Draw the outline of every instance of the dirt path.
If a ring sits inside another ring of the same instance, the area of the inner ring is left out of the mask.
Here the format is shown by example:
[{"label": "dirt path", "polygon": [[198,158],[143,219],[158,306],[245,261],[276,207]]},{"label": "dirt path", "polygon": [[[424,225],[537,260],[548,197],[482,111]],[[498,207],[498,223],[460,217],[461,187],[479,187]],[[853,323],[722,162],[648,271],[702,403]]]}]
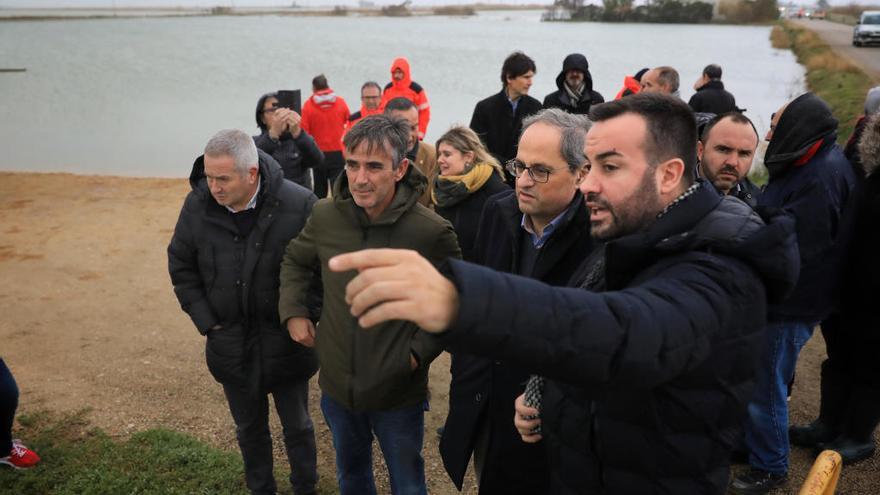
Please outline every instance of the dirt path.
[{"label": "dirt path", "polygon": [[804,28],[814,31],[827,42],[833,50],[847,58],[857,66],[862,68],[867,75],[876,81],[880,81],[880,46],[870,46],[856,47],[852,45],[853,26],[822,20],[790,20],[795,24]]},{"label": "dirt path", "polygon": [[[188,186],[185,180],[120,178],[55,174],[0,174],[0,281],[0,309],[0,354],[14,371],[22,391],[21,412],[40,410],[73,411],[89,408],[91,422],[114,435],[125,436],[135,431],[160,426],[186,432],[222,448],[236,450],[232,424],[220,387],[210,377],[204,364],[203,342],[174,298],[167,273],[166,247]],[[448,384],[448,357],[444,355],[436,362],[431,371],[432,409],[426,418],[425,451],[430,493],[457,494],[441,467],[435,431],[445,418]],[[793,420],[804,421],[816,414],[818,399],[817,372],[825,347],[814,340],[806,350],[798,372],[798,384],[791,403]],[[880,493],[877,457],[845,471],[840,493]],[[312,413],[318,433],[319,468],[327,486],[334,485],[333,453],[329,433],[317,407],[317,389],[312,387]],[[795,451],[792,478],[801,480],[808,469],[806,453]],[[383,468],[376,470],[384,491],[388,491]],[[471,479],[464,493],[476,493]],[[280,448],[275,448],[279,461],[283,461]],[[276,438],[279,426],[272,420]]]}]

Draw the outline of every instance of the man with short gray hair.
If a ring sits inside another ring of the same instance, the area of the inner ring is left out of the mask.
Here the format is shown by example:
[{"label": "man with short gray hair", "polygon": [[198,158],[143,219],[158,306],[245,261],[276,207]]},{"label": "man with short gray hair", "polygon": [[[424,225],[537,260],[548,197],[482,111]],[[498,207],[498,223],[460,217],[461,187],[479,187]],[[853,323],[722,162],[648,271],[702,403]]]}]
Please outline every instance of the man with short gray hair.
[{"label": "man with short gray hair", "polygon": [[[495,270],[529,277],[554,286],[565,286],[592,249],[589,213],[578,187],[585,174],[585,138],[591,122],[584,115],[570,114],[557,108],[544,110],[525,119],[515,158],[508,163],[508,170],[516,177],[514,190],[499,193],[486,201],[474,246],[474,262]],[[458,352],[452,355],[454,363],[450,389],[450,408],[440,445],[440,451],[448,474],[460,489],[472,454],[481,493],[530,494],[547,492],[550,469],[544,446],[523,443],[513,424],[513,405],[531,371],[509,362]]]},{"label": "man with short gray hair", "polygon": [[[290,480],[295,495],[315,493],[317,481],[315,436],[308,410],[308,381],[318,368],[313,350],[295,342],[281,324],[277,311],[279,270],[284,247],[300,232],[317,198],[308,190],[285,179],[280,165],[269,155],[257,149],[251,137],[239,130],[224,130],[211,137],[203,156],[196,158],[190,177],[192,191],[187,195],[168,249],[169,271],[177,298],[199,332],[206,337],[206,358],[208,367],[215,380],[222,384],[236,428],[236,434],[244,462],[246,485],[252,494],[274,494],[277,488],[273,473],[272,443],[268,423],[268,394],[272,395],[282,424],[285,446],[291,470]],[[319,295],[313,290],[306,314],[315,317]]]},{"label": "man with short gray hair", "polygon": [[[427,180],[408,160],[409,127],[406,121],[385,115],[372,115],[356,123],[343,138],[345,169],[333,186],[333,197],[319,201],[301,234],[288,245],[281,268],[280,317],[297,343],[315,348],[321,368],[319,380],[322,411],[333,436],[339,486],[341,494],[376,494],[372,466],[373,435],[378,439],[389,471],[393,494],[426,494],[422,448],[429,365],[442,349],[416,325],[403,321],[387,322],[382,328],[389,331],[364,331],[352,317],[345,296],[345,286],[356,274],[329,272],[329,257],[365,247],[404,247],[417,251],[437,265],[448,257],[461,258],[456,237],[450,224],[417,201],[427,186]],[[316,281],[319,268],[323,286],[324,304],[317,328],[308,316],[308,288]]]},{"label": "man with short gray hair", "polygon": [[653,92],[671,95],[671,96],[680,97],[679,89],[680,81],[679,75],[675,68],[667,66],[660,66],[650,70],[642,76],[641,83],[641,92],[649,93]]}]

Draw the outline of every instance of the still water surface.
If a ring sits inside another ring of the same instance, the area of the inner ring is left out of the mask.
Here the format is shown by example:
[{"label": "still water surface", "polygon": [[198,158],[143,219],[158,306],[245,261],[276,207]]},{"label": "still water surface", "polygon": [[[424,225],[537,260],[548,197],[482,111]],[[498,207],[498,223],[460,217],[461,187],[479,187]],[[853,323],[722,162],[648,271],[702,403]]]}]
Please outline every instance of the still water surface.
[{"label": "still water surface", "polygon": [[803,71],[790,52],[771,48],[768,27],[577,23],[540,23],[540,11],[485,12],[473,17],[380,18],[376,17],[222,17],[14,22],[0,22],[0,67],[27,67],[27,73],[0,73],[0,169],[142,176],[184,177],[209,137],[218,129],[236,127],[255,134],[254,107],[260,94],[277,89],[302,88],[307,95],[312,76],[323,72],[355,112],[359,107],[359,86],[368,78],[387,83],[389,65],[395,56],[409,57],[414,79],[426,88],[433,110],[427,138],[432,141],[454,123],[468,124],[475,102],[500,90],[500,64],[508,53],[519,48],[534,58],[539,69],[530,94],[541,100],[556,87],[554,81],[565,55],[575,51],[587,54],[596,89],[609,100],[620,90],[624,76],[646,66],[673,65],[682,75],[682,95],[686,100],[693,92],[691,86],[707,63],[722,64],[725,84],[763,133],[768,128],[770,114],[789,98],[803,91]]}]

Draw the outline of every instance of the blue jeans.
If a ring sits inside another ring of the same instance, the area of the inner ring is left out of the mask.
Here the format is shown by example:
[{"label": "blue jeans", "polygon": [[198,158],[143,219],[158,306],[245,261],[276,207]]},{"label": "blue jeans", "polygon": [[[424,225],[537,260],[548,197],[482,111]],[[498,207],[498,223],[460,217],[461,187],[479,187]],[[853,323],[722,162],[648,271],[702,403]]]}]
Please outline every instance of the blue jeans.
[{"label": "blue jeans", "polygon": [[353,412],[326,395],[322,395],[321,406],[325,419],[331,431],[336,452],[337,478],[341,495],[376,495],[376,491],[372,468],[372,450],[373,434],[378,439],[389,473],[393,495],[427,495],[422,454],[424,423],[424,404],[392,410],[369,412]]},{"label": "blue jeans", "polygon": [[749,463],[751,467],[774,473],[786,473],[788,469],[789,441],[788,436],[788,417],[787,386],[793,377],[799,352],[810,338],[816,323],[810,322],[779,322],[768,324],[765,330],[766,342],[764,357],[757,371],[756,382],[752,400],[748,407],[748,417],[745,429],[746,446],[749,450]]}]

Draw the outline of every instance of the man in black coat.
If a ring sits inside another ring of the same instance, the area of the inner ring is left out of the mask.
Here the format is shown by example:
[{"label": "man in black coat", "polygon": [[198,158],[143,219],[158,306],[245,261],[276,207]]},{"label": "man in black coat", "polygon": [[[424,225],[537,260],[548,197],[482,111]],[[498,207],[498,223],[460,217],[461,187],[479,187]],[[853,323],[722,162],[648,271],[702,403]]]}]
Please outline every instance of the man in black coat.
[{"label": "man in black coat", "polygon": [[247,486],[253,494],[274,494],[277,488],[273,474],[272,444],[268,423],[268,394],[272,394],[281,421],[291,473],[290,480],[296,495],[315,493],[317,480],[315,436],[308,410],[308,380],[317,370],[317,361],[313,351],[295,342],[280,323],[277,309],[280,265],[284,249],[303,227],[317,198],[310,191],[283,178],[282,168],[268,155],[258,150],[250,136],[238,130],[224,130],[211,137],[202,156],[195,161],[190,178],[192,190],[187,196],[168,249],[169,269],[176,296],[199,332],[206,337],[206,361],[211,374],[223,387],[236,428],[238,442],[243,456]]},{"label": "man in black coat", "polygon": [[734,96],[724,89],[724,85],[721,80],[722,72],[721,67],[715,64],[711,64],[705,67],[700,78],[695,82],[694,87],[696,92],[690,99],[688,103],[695,113],[713,113],[719,115],[738,110]]},{"label": "man in black coat", "polygon": [[782,298],[797,278],[798,259],[792,219],[782,214],[763,219],[741,201],[721,195],[701,181],[694,182],[696,135],[692,111],[680,100],[661,95],[640,94],[593,107],[586,148],[588,174],[580,185],[590,216],[592,237],[605,241],[582,266],[573,288],[561,288],[450,259],[443,276],[413,252],[369,250],[342,255],[330,261],[331,270],[360,270],[346,290],[352,311],[364,328],[388,319],[408,319],[435,334],[453,351],[459,350],[496,359],[509,359],[546,378],[543,393],[530,394],[530,402],[540,407],[525,407],[523,395],[517,398],[515,424],[525,441],[547,441],[552,481],[544,493],[723,493],[728,482],[730,454],[748,401],[761,346],[767,301]]},{"label": "man in black coat", "polygon": [[575,53],[567,56],[564,60],[562,69],[555,80],[558,90],[547,95],[543,103],[543,108],[559,108],[568,112],[578,114],[588,114],[591,105],[605,102],[603,96],[599,93],[593,90],[593,81],[589,69],[589,65],[585,56],[579,53]]},{"label": "man in black coat", "polygon": [[745,116],[737,112],[732,112],[714,117],[707,123],[697,144],[698,168],[698,176],[705,178],[722,194],[735,196],[754,208],[760,195],[760,189],[749,180],[747,175],[751,168],[759,138],[753,123]]},{"label": "man in black coat", "polygon": [[821,394],[818,418],[810,424],[791,427],[789,435],[792,444],[822,450],[829,449],[839,452],[845,464],[857,462],[871,457],[875,453],[874,431],[880,421],[880,362],[877,358],[877,350],[880,346],[880,318],[876,312],[877,296],[880,292],[880,228],[880,176],[877,172],[880,167],[880,113],[866,119],[858,146],[866,177],[856,186],[842,226],[846,241],[842,245],[844,255],[842,267],[840,308],[836,315],[822,322],[822,331],[829,357],[822,363],[820,388]]},{"label": "man in black coat", "polygon": [[[502,89],[499,93],[482,100],[476,104],[469,127],[478,134],[489,152],[503,165],[516,156],[516,147],[524,118],[541,110],[542,106],[538,100],[528,95],[536,69],[534,61],[522,52],[514,52],[505,59],[501,72]],[[508,176],[507,181],[510,186],[514,185],[513,176]]]},{"label": "man in black coat", "polygon": [[[590,251],[592,244],[589,229],[589,215],[577,186],[584,177],[584,141],[589,122],[586,118],[551,108],[525,119],[513,172],[516,177],[516,190],[496,194],[485,204],[474,248],[474,262],[496,270],[526,276],[556,286],[564,286]],[[549,468],[543,446],[523,443],[513,424],[512,407],[515,398],[521,394],[530,373],[518,365],[461,352],[453,354],[449,412],[439,448],[447,471],[459,490],[473,452],[480,494],[541,494],[549,484]]]}]

